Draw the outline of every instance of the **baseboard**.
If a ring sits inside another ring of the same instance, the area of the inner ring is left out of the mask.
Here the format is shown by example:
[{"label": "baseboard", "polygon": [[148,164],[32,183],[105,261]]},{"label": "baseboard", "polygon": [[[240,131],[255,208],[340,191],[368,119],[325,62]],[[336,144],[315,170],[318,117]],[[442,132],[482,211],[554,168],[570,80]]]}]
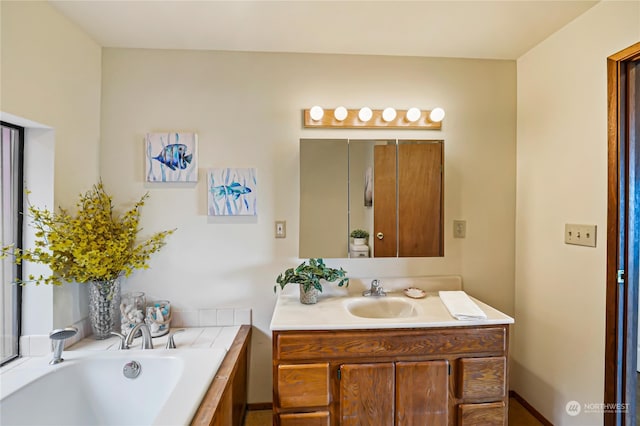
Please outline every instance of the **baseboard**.
[{"label": "baseboard", "polygon": [[549,421],[539,412],[531,405],[521,396],[516,392],[512,390],[509,390],[509,396],[515,399],[521,405],[533,416],[545,426],[555,426]]},{"label": "baseboard", "polygon": [[247,411],[269,410],[272,410],[273,406],[271,402],[265,402],[261,403],[248,403],[247,406]]}]

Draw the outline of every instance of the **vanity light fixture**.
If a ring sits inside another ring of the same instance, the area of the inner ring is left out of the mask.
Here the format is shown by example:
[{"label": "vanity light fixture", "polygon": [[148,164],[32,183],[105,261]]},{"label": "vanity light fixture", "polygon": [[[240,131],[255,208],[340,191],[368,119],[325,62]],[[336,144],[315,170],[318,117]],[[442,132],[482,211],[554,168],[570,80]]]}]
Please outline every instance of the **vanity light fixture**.
[{"label": "vanity light fixture", "polygon": [[421,115],[421,111],[417,108],[413,107],[407,111],[406,116],[407,121],[411,123],[418,121]]},{"label": "vanity light fixture", "polygon": [[396,118],[397,114],[395,109],[391,107],[388,107],[384,109],[382,113],[382,117],[385,122],[390,122],[394,120]]},{"label": "vanity light fixture", "polygon": [[348,112],[346,108],[342,106],[338,106],[334,111],[334,116],[336,120],[340,121],[344,121],[346,118],[348,114]]},{"label": "vanity light fixture", "polygon": [[358,116],[361,122],[367,122],[371,119],[373,114],[371,109],[367,107],[364,107],[359,110]]},{"label": "vanity light fixture", "polygon": [[429,119],[433,122],[440,122],[444,119],[445,115],[445,111],[442,108],[438,107],[432,110],[429,115]]},{"label": "vanity light fixture", "polygon": [[303,109],[303,127],[308,128],[332,128],[355,129],[402,129],[441,130],[445,111],[441,108],[429,110],[412,107],[407,110],[390,107],[384,109],[374,109],[367,107],[355,109],[348,109],[343,106],[339,106],[334,109],[323,108],[317,105],[309,109]]},{"label": "vanity light fixture", "polygon": [[324,115],[324,111],[322,107],[315,105],[317,106],[313,106],[310,110],[310,115],[313,121],[318,121],[322,119]]}]

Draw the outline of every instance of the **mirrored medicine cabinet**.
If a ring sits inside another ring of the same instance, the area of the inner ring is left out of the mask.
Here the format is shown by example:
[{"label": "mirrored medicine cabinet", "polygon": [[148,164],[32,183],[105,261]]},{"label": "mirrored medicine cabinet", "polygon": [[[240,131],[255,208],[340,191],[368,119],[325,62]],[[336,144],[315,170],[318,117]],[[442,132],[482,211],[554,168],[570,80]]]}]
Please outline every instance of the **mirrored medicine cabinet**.
[{"label": "mirrored medicine cabinet", "polygon": [[[396,257],[435,257],[444,255],[443,228],[443,179],[444,151],[443,140],[386,139],[300,139],[300,223],[299,258]],[[357,229],[365,230],[369,235],[363,243],[350,237],[351,232]]]}]

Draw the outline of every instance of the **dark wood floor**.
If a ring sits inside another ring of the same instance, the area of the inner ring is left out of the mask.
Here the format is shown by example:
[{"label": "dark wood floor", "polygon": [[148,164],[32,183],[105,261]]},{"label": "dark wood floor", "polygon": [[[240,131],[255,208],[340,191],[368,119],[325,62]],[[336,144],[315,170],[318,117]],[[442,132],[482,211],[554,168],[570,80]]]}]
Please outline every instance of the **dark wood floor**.
[{"label": "dark wood floor", "polygon": [[[538,426],[543,425],[519,403],[514,398],[510,398],[509,407],[509,420],[508,424],[514,426]],[[248,411],[245,422],[245,426],[272,426],[272,415],[271,410],[260,410],[258,411]]]}]

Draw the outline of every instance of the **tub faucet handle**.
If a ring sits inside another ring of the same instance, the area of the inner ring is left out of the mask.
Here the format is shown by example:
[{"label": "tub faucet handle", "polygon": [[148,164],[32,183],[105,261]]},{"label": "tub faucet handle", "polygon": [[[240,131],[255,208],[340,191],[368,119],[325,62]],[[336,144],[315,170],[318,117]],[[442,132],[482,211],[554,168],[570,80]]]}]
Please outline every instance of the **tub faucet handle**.
[{"label": "tub faucet handle", "polygon": [[126,342],[127,338],[125,335],[115,331],[111,331],[110,334],[116,336],[120,338],[119,349],[120,350],[124,350],[129,349],[129,347]]},{"label": "tub faucet handle", "polygon": [[174,335],[181,332],[186,331],[183,329],[179,329],[174,331],[173,331],[169,334],[166,346],[166,349],[175,349],[176,347],[175,341],[174,339]]}]

